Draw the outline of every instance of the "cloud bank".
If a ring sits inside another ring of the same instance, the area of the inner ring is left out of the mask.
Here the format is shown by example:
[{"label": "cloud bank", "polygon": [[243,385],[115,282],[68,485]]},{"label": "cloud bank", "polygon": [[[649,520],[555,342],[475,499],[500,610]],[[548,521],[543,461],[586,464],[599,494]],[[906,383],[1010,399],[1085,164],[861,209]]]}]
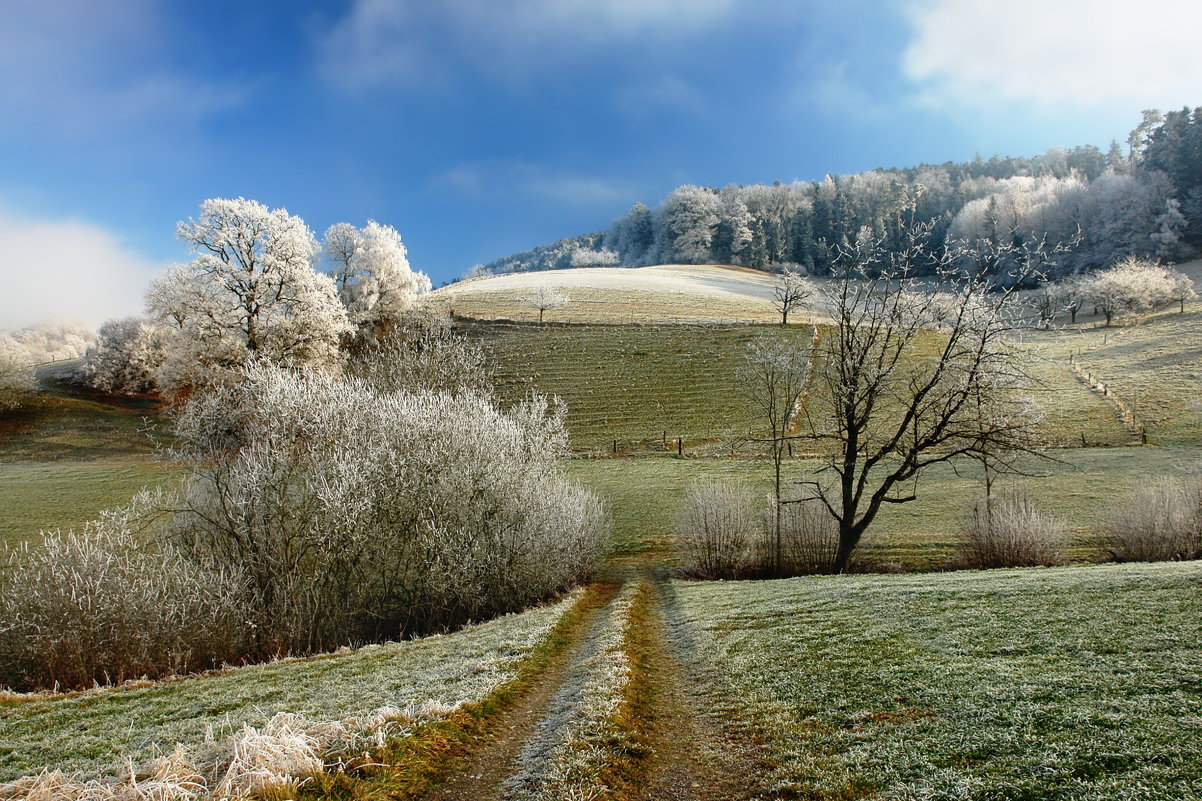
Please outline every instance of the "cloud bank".
[{"label": "cloud bank", "polygon": [[1198,55],[1198,32],[1202,30],[1202,4],[1172,0],[1146,0],[1138,4],[1105,0],[936,0],[917,5],[910,11],[915,31],[901,60],[904,73],[922,87],[927,99],[937,104],[988,108],[1002,101],[1031,102],[1044,107],[1131,110],[1152,107],[1171,108],[1202,103],[1202,59]]},{"label": "cloud bank", "polygon": [[165,267],[142,258],[121,244],[112,233],[84,222],[35,220],[24,219],[0,209],[0,274],[3,278],[3,291],[0,295],[0,330],[9,330],[51,320],[82,322],[96,327],[106,319],[140,313],[143,308],[143,295],[149,279]]}]

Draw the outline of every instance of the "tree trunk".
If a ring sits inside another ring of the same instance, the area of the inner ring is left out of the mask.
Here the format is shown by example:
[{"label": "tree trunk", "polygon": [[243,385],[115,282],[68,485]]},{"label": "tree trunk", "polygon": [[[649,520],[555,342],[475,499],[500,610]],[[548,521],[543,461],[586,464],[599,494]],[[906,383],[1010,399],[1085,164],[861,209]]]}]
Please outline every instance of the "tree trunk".
[{"label": "tree trunk", "polygon": [[858,543],[859,537],[858,533],[840,523],[839,544],[835,560],[831,568],[831,574],[841,574],[845,573],[852,553]]}]

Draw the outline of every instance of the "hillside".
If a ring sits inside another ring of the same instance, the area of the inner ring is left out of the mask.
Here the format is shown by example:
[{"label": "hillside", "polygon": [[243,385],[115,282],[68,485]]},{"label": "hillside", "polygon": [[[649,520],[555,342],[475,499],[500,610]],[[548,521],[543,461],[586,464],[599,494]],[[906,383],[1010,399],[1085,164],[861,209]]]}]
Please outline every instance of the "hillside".
[{"label": "hillside", "polygon": [[[457,316],[483,319],[538,320],[538,311],[523,300],[538,286],[551,286],[571,298],[565,307],[547,311],[546,321],[611,323],[678,322],[779,322],[779,315],[771,307],[773,276],[761,271],[726,265],[662,265],[638,268],[583,268],[499,275],[462,281],[434,291],[425,300],[431,307]],[[797,315],[799,321],[805,317],[804,312]]]},{"label": "hillside", "polygon": [[[673,579],[675,520],[684,491],[695,480],[737,479],[765,493],[771,481],[766,462],[749,456],[738,437],[751,424],[734,367],[754,336],[791,337],[804,346],[823,314],[817,305],[798,317],[805,321],[782,330],[770,309],[770,279],[730,267],[666,267],[503,275],[433,292],[433,301],[456,304],[459,331],[482,344],[496,363],[496,390],[504,402],[534,389],[563,396],[568,405],[573,478],[608,501],[615,523],[613,551],[599,581],[564,601],[461,630],[458,633],[175,680],[63,695],[0,695],[0,783],[53,766],[71,775],[51,774],[0,791],[6,798],[106,798],[128,784],[128,759],[143,792],[195,792],[198,785],[276,796],[299,779],[303,798],[584,798],[615,789],[646,788],[645,797],[696,800],[883,795],[959,799],[1015,787],[1025,798],[1189,797],[1202,790],[1195,721],[1202,715],[1192,677],[1202,672],[1198,563],[884,575],[878,573],[769,582],[688,582]],[[1105,329],[1091,313],[1078,326],[1028,335],[1038,357],[1043,433],[1057,462],[1012,479],[1069,525],[1073,562],[1103,558],[1095,533],[1107,511],[1127,503],[1136,485],[1183,471],[1202,442],[1193,381],[1202,373],[1202,301],[1186,303]],[[39,526],[74,525],[169,477],[142,433],[155,406],[144,399],[122,403],[87,394],[44,374],[41,395],[11,421],[0,458],[0,521],[9,540],[24,540]],[[938,570],[949,565],[968,501],[981,491],[973,470],[936,469],[918,488],[919,501],[889,507],[866,535],[855,570]],[[548,277],[577,301],[548,315],[555,321],[537,325],[519,298]],[[1147,446],[1129,431],[1118,413],[1115,398],[1129,398],[1148,434]],[[1072,369],[1081,364],[1112,387],[1112,398],[1092,389]],[[804,475],[817,465],[802,453],[786,462],[789,479]],[[85,779],[126,775],[126,785],[82,784]]]}]

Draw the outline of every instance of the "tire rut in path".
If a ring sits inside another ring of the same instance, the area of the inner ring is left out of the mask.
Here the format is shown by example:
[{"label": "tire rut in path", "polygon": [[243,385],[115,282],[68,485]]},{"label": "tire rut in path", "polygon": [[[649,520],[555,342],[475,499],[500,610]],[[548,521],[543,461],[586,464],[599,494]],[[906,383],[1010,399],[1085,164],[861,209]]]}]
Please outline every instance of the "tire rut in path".
[{"label": "tire rut in path", "polygon": [[612,601],[620,587],[618,583],[600,582],[589,591],[597,593],[593,599],[583,601],[587,606],[579,622],[573,627],[571,643],[559,651],[533,681],[531,689],[490,723],[462,760],[462,765],[450,776],[421,796],[422,801],[487,801],[500,798],[501,784],[516,771],[518,757],[524,745],[533,735],[585,641],[601,609]]},{"label": "tire rut in path", "polygon": [[634,796],[642,801],[735,801],[760,797],[755,790],[768,767],[762,761],[763,748],[745,731],[729,725],[730,718],[722,712],[727,707],[700,669],[698,657],[687,637],[671,637],[664,595],[671,595],[670,585],[662,580],[651,580],[656,604],[640,636],[648,686],[645,720],[647,744],[651,753],[642,790]]}]

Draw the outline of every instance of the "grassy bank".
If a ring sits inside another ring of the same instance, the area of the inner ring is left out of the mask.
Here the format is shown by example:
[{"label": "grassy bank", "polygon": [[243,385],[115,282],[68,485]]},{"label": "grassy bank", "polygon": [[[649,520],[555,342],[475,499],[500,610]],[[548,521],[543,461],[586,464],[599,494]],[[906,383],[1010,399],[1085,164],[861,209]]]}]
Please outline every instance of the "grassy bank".
[{"label": "grassy bank", "polygon": [[1202,784],[1202,563],[1184,563],[974,572],[902,577],[842,576],[753,583],[675,583],[674,613],[684,635],[693,638],[746,712],[770,736],[776,765],[773,783],[782,797],[846,799],[876,796],[934,799],[1156,799],[1200,797]]}]

